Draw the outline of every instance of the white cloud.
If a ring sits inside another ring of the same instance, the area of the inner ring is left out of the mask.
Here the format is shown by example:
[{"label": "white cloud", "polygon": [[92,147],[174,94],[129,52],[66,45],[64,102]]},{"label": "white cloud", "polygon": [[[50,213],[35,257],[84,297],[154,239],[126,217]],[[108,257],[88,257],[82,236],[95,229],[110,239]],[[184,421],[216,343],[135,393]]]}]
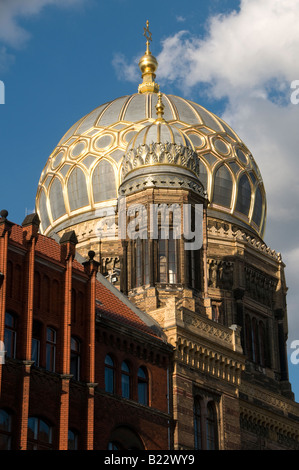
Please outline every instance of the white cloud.
[{"label": "white cloud", "polygon": [[138,63],[141,56],[141,54],[138,58],[136,57],[130,64],[126,59],[126,58],[123,54],[119,53],[118,53],[113,56],[112,64],[117,74],[119,80],[124,80],[136,83],[136,72],[138,69]]},{"label": "white cloud", "polygon": [[[298,73],[298,59],[299,37],[298,28],[299,2],[295,0],[242,0],[239,12],[234,11],[225,15],[219,15],[211,17],[207,28],[208,34],[206,38],[202,39],[191,35],[186,32],[180,32],[172,37],[164,40],[162,51],[158,58],[160,64],[159,71],[159,76],[167,78],[170,64],[172,71],[172,79],[182,78],[181,63],[169,64],[164,58],[169,57],[173,59],[184,53],[185,77],[185,85],[193,86],[201,82],[212,82],[213,90],[219,97],[224,96],[234,88],[245,89],[263,88],[274,79],[292,81]],[[178,73],[176,78],[174,70]]]},{"label": "white cloud", "polygon": [[298,130],[299,116],[299,105],[291,104],[291,84],[293,80],[299,80],[299,30],[298,26],[299,10],[299,0],[241,0],[239,11],[210,17],[205,38],[194,36],[185,30],[165,39],[162,44],[162,51],[157,57],[159,63],[158,78],[160,85],[172,82],[179,86],[185,95],[198,93],[199,98],[203,90],[212,99],[225,99],[226,107],[222,117],[229,123],[244,141],[253,154],[261,170],[267,192],[268,210],[268,221],[265,241],[274,249],[282,253],[283,259],[287,258],[286,275],[289,288],[288,299],[290,332],[299,335],[299,322],[297,318],[299,267],[299,213],[298,209],[299,197],[299,134]]},{"label": "white cloud", "polygon": [[4,71],[14,60],[13,54],[7,52],[7,47],[19,49],[26,45],[31,36],[29,31],[28,31],[20,25],[21,19],[27,17],[34,17],[40,14],[45,7],[52,5],[62,8],[66,8],[81,4],[85,0],[25,0],[1,0],[0,7],[0,71]]}]

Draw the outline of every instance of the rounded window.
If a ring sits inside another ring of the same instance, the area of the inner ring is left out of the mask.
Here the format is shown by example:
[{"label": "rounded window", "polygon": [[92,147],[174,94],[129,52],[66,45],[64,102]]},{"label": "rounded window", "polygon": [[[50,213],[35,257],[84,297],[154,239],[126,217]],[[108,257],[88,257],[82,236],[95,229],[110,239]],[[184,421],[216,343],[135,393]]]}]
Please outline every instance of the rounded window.
[{"label": "rounded window", "polygon": [[230,172],[226,166],[222,165],[217,170],[215,174],[214,180],[213,203],[229,208],[230,208],[231,204],[232,190],[233,186],[232,177]]},{"label": "rounded window", "polygon": [[249,210],[250,210],[251,200],[251,187],[248,178],[246,174],[244,174],[241,178],[239,182],[238,189],[238,193],[236,207],[236,211],[240,212],[243,214],[248,216]]}]

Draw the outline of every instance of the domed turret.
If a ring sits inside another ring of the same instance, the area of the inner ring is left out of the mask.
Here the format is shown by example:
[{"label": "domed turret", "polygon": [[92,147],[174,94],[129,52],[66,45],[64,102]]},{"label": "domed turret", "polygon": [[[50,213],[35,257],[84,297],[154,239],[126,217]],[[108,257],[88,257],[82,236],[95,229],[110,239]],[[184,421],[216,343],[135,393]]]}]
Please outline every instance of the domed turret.
[{"label": "domed turret", "polygon": [[129,144],[122,163],[122,183],[119,189],[120,194],[125,195],[149,187],[165,187],[178,188],[187,187],[203,195],[204,191],[203,185],[199,182],[199,161],[191,140],[181,130],[174,126],[169,124],[163,117],[164,113],[164,106],[162,100],[162,94],[159,93],[156,107],[157,113],[157,119],[140,130],[132,139]]}]

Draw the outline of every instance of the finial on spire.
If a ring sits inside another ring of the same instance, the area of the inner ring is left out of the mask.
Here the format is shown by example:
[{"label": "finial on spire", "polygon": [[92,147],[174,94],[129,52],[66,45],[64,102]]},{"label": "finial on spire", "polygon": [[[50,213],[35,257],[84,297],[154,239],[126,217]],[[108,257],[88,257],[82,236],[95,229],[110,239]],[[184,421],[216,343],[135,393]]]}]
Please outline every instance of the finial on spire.
[{"label": "finial on spire", "polygon": [[147,39],[146,46],[147,47],[146,52],[148,54],[150,53],[149,46],[149,42],[152,42],[152,34],[149,30],[149,21],[147,20],[146,24],[146,28],[144,28],[144,34],[143,34],[146,38]]},{"label": "finial on spire", "polygon": [[164,111],[165,107],[162,101],[162,94],[160,91],[158,94],[158,100],[156,106],[157,120],[163,120]]},{"label": "finial on spire", "polygon": [[147,39],[146,44],[146,51],[144,55],[139,62],[139,67],[141,71],[142,75],[143,82],[139,85],[138,92],[141,93],[147,93],[151,92],[154,93],[158,93],[159,89],[159,85],[155,81],[155,76],[156,78],[155,72],[158,66],[158,63],[155,57],[151,54],[149,45],[152,40],[152,34],[149,30],[149,21],[147,20],[146,24],[146,28],[144,28],[144,35]]}]

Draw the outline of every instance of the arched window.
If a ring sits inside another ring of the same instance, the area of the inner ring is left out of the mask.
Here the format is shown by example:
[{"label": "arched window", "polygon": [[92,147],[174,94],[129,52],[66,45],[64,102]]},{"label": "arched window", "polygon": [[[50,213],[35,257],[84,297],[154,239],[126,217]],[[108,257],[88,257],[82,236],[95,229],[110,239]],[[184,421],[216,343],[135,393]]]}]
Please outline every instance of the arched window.
[{"label": "arched window", "polygon": [[142,285],[142,280],[143,282],[142,275],[142,243],[140,238],[139,236],[136,240],[136,285],[137,287]]},{"label": "arched window", "polygon": [[201,450],[202,448],[202,423],[201,400],[197,397],[195,397],[194,404],[194,428],[195,448],[197,450]]},{"label": "arched window", "polygon": [[236,211],[238,211],[245,215],[249,216],[248,215],[250,209],[251,201],[251,187],[248,178],[246,174],[244,174],[241,178],[238,185],[238,193],[236,207]]},{"label": "arched window", "polygon": [[72,172],[69,178],[67,186],[68,191],[69,203],[71,211],[75,210],[88,205],[89,201],[87,191],[86,179],[83,171],[79,167],[75,167]]},{"label": "arched window", "polygon": [[39,418],[35,417],[30,417],[28,420],[28,447],[27,445],[28,450],[52,450],[52,428],[43,420]]},{"label": "arched window", "polygon": [[109,439],[108,446],[108,450],[144,450],[144,446],[139,436],[136,432],[129,428],[125,426],[120,426],[112,431]]},{"label": "arched window", "polygon": [[16,357],[16,344],[17,326],[17,322],[16,317],[13,313],[6,312],[5,315],[5,329],[4,340],[6,355],[7,357],[14,358]]},{"label": "arched window", "polygon": [[260,364],[261,366],[265,366],[266,364],[266,344],[265,327],[264,323],[261,321],[260,320],[258,327],[259,348]]},{"label": "arched window", "polygon": [[196,450],[218,450],[218,441],[217,418],[215,403],[214,401],[200,396],[196,396],[194,400],[194,444]]},{"label": "arched window", "polygon": [[225,207],[230,208],[231,204],[232,188],[233,186],[231,173],[226,166],[222,165],[217,170],[214,179],[214,183],[213,198],[212,202]]},{"label": "arched window", "polygon": [[70,368],[70,372],[75,380],[80,380],[80,341],[73,337],[71,337],[71,357]]},{"label": "arched window", "polygon": [[56,352],[56,331],[52,328],[48,327],[46,333],[46,369],[52,372],[55,372]]},{"label": "arched window", "polygon": [[114,362],[110,355],[106,355],[105,362],[105,391],[110,393],[114,393],[115,389],[115,367]]},{"label": "arched window", "polygon": [[172,284],[177,283],[177,241],[174,237],[173,229],[169,229],[169,239],[163,238],[161,236],[162,230],[159,231],[158,257],[159,269],[159,282]]},{"label": "arched window", "polygon": [[260,187],[258,187],[255,194],[255,201],[253,213],[252,218],[253,222],[259,227],[261,222],[262,212],[263,204],[263,200],[262,193]]},{"label": "arched window", "polygon": [[130,369],[127,363],[128,362],[123,361],[121,368],[121,383],[122,393],[122,397],[127,398],[131,398],[131,384]]},{"label": "arched window", "polygon": [[31,358],[34,363],[35,367],[40,365],[40,349],[41,339],[42,325],[39,321],[35,320],[33,320],[32,333],[32,347]]},{"label": "arched window", "polygon": [[215,407],[213,402],[209,402],[207,405],[207,415],[206,422],[207,444],[207,450],[216,450],[217,448],[217,429],[216,412]]},{"label": "arched window", "polygon": [[264,321],[260,320],[253,316],[252,317],[248,314],[246,314],[245,319],[245,329],[246,351],[247,356],[249,360],[261,365],[261,366],[265,367],[269,366],[268,344],[267,340],[266,329]]},{"label": "arched window", "polygon": [[259,347],[258,330],[256,318],[253,318],[252,321],[252,358],[253,362],[258,363],[259,363]]},{"label": "arched window", "polygon": [[68,450],[78,450],[78,435],[75,431],[69,430],[68,433]]},{"label": "arched window", "polygon": [[138,368],[138,401],[139,403],[144,405],[148,405],[149,401],[148,385],[148,374],[147,370],[143,367]]},{"label": "arched window", "polygon": [[245,320],[245,331],[246,347],[246,351],[248,359],[252,360],[252,333],[251,320],[249,315],[247,314],[246,313]]},{"label": "arched window", "polygon": [[51,185],[50,191],[49,192],[49,196],[52,215],[52,217],[54,221],[65,214],[66,212],[63,194],[62,190],[62,186],[60,180],[56,177],[55,177]]},{"label": "arched window", "polygon": [[11,414],[6,411],[2,409],[0,411],[0,451],[3,450],[11,450],[12,428],[12,418]]},{"label": "arched window", "polygon": [[95,168],[92,178],[93,192],[94,202],[99,202],[115,198],[117,197],[116,192],[115,173],[112,164],[105,160],[101,160]]}]

